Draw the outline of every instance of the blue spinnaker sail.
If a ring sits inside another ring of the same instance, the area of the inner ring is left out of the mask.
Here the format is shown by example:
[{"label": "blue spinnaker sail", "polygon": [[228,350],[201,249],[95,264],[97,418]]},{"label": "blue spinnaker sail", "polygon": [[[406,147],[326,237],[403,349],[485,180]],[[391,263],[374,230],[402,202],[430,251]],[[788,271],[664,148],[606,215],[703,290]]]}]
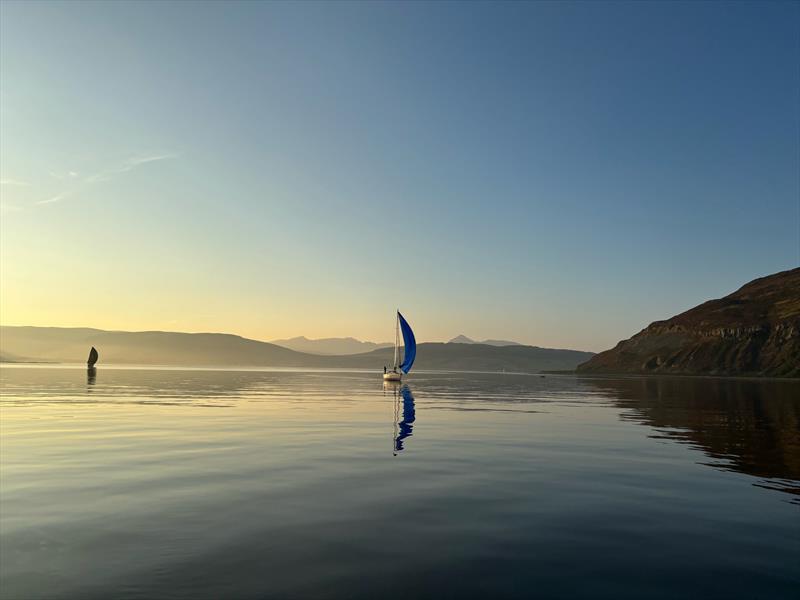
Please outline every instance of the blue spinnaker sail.
[{"label": "blue spinnaker sail", "polygon": [[399,320],[404,342],[404,360],[400,367],[403,373],[407,374],[410,370],[414,362],[416,354],[416,343],[414,333],[407,322],[402,315],[398,311],[398,316]]}]

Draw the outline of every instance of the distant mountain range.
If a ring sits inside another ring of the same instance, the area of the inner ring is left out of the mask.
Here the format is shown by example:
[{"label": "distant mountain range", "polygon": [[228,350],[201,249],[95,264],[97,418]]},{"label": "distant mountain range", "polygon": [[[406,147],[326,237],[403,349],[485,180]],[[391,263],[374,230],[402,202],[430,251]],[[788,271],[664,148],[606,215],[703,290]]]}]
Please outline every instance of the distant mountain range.
[{"label": "distant mountain range", "polygon": [[[314,340],[301,335],[301,336],[280,340],[270,340],[272,344],[300,352],[304,352],[308,354],[322,354],[328,356],[338,356],[348,354],[361,354],[382,348],[394,348],[394,342],[363,342],[352,337],[340,338],[323,338]],[[505,340],[490,340],[476,341],[464,335],[458,335],[448,342],[448,344],[483,344],[487,346],[522,346],[522,344]]]},{"label": "distant mountain range", "polygon": [[709,301],[665,321],[656,321],[629,339],[621,341],[616,347],[596,355],[577,370],[583,373],[645,373],[668,374],[745,375],[800,377],[800,267],[754,280],[725,297]]},{"label": "distant mountain range", "polygon": [[345,355],[363,353],[386,347],[394,347],[392,342],[378,343],[358,340],[352,337],[311,339],[304,336],[294,337],[295,338],[272,340],[271,343],[300,352],[324,355]]},{"label": "distant mountain range", "polygon": [[523,344],[516,342],[504,340],[497,340],[489,339],[481,341],[476,341],[462,334],[450,339],[448,343],[471,344],[480,344],[494,346],[518,346]]},{"label": "distant mountain range", "polygon": [[[295,367],[318,368],[358,368],[379,370],[392,361],[393,347],[381,348],[366,353],[334,356],[299,352],[270,343],[253,340],[234,335],[214,333],[140,332],[108,331],[85,328],[0,327],[0,356],[4,360],[18,362],[54,362],[85,363],[91,345],[95,346],[100,353],[99,368],[106,364],[123,364],[220,367]],[[518,345],[501,347],[482,344],[466,344],[422,343],[418,345],[415,369],[437,370],[538,372],[544,370],[570,370],[591,357],[593,353],[570,350],[552,349]]]},{"label": "distant mountain range", "polygon": [[[300,352],[321,355],[349,355],[369,352],[382,348],[393,347],[393,342],[386,342],[378,343],[366,341],[361,341],[352,337],[345,337],[310,339],[304,336],[300,336],[292,338],[272,340],[270,343]],[[447,343],[470,344],[480,344],[494,346],[504,346],[523,345],[516,342],[503,340],[491,340],[476,341],[461,334],[452,339]]]}]

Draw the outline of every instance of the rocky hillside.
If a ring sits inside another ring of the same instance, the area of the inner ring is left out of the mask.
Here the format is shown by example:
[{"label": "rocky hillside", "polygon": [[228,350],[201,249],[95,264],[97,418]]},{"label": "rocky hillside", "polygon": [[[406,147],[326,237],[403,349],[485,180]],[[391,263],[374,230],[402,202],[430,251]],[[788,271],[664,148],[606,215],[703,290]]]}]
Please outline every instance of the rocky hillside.
[{"label": "rocky hillside", "polygon": [[643,373],[776,376],[783,377],[800,377],[800,267],[754,280],[728,296],[707,302],[667,320],[655,322],[628,340],[622,341],[614,348],[598,354],[577,368],[580,373]]}]

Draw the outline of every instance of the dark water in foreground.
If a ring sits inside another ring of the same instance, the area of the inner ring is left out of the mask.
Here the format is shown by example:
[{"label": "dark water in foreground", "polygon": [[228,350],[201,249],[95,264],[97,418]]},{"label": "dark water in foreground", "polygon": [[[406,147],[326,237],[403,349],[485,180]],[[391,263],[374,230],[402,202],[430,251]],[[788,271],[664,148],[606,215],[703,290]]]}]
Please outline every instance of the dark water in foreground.
[{"label": "dark water in foreground", "polygon": [[677,598],[791,598],[800,590],[800,383],[703,379],[610,379],[469,374],[414,374],[404,389],[385,388],[376,374],[350,373],[99,369],[94,381],[80,369],[3,367],[0,423],[0,594],[4,598]]}]

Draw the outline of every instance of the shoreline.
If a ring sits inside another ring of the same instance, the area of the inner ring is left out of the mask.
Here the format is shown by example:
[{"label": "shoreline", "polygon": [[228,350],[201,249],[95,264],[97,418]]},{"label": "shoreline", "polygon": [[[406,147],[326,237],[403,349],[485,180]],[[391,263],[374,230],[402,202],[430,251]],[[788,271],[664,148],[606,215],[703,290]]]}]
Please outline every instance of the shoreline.
[{"label": "shoreline", "polygon": [[[542,377],[549,376],[572,377],[584,379],[617,379],[624,378],[647,379],[662,378],[727,379],[761,381],[800,381],[800,377],[785,377],[763,376],[755,374],[703,374],[681,373],[582,373],[575,371],[559,370],[523,371],[453,370],[449,369],[417,369],[414,374],[460,374],[517,375]],[[98,370],[175,370],[198,371],[265,372],[328,372],[373,373],[380,374],[380,371],[369,368],[345,367],[266,366],[226,365],[173,365],[157,364],[115,363],[94,367]],[[88,369],[84,363],[49,362],[41,361],[0,361],[0,368],[7,367],[15,368],[46,367],[69,369]]]}]

